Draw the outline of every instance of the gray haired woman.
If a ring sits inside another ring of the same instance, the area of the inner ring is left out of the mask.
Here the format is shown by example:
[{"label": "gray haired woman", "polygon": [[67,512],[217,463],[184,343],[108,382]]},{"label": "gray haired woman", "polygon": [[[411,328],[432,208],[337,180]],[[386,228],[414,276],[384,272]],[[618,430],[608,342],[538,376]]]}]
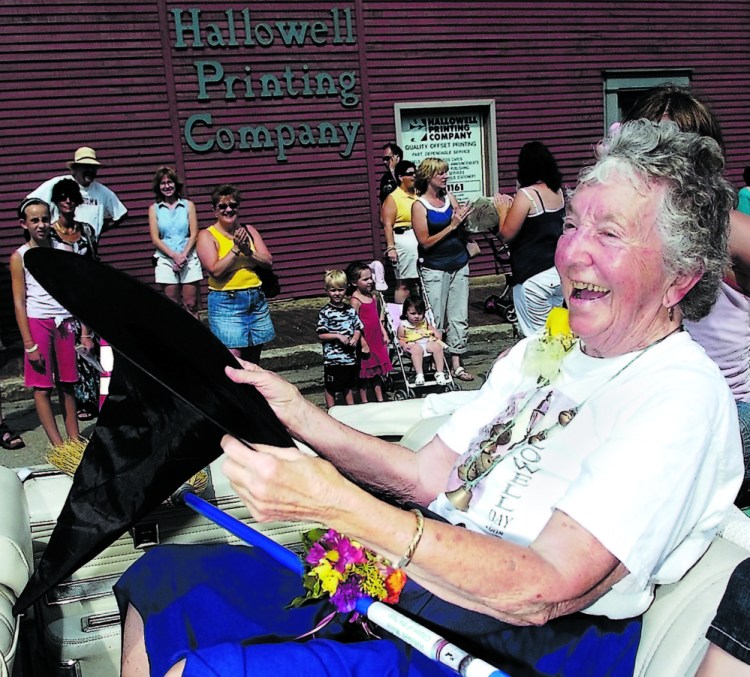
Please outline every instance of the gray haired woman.
[{"label": "gray haired woman", "polygon": [[[589,674],[633,674],[642,613],[650,606],[656,584],[678,581],[705,551],[741,484],[742,460],[736,412],[730,392],[714,364],[681,327],[682,317],[699,317],[709,310],[726,256],[727,224],[734,191],[721,176],[723,160],[717,143],[666,124],[625,124],[594,167],[583,172],[571,199],[556,258],[575,338],[525,338],[497,362],[476,399],[456,412],[418,453],[356,431],[330,418],[281,378],[254,365],[226,369],[232,381],[251,384],[262,393],[291,434],[319,452],[315,458],[290,449],[252,448],[225,436],[226,474],[256,520],[307,520],[322,522],[408,569],[409,580],[396,607],[438,627],[494,665],[512,665],[518,674],[579,674],[583,664]],[[266,625],[271,611],[289,602],[279,591],[284,572],[270,578],[254,548],[218,547],[210,549],[151,550],[117,586],[126,617],[123,653],[124,677],[149,663],[155,674],[185,675],[219,662],[227,674],[242,674],[244,664],[261,674],[295,659],[303,665],[328,665],[329,650],[364,673],[401,674],[421,661],[394,638],[353,644],[323,628],[314,641],[286,643],[297,634],[287,613],[283,627]],[[210,588],[213,614],[206,617],[197,600]],[[386,503],[362,487],[373,487],[409,506]],[[433,511],[429,520],[409,509],[415,504]],[[257,645],[247,634],[275,636]]]}]

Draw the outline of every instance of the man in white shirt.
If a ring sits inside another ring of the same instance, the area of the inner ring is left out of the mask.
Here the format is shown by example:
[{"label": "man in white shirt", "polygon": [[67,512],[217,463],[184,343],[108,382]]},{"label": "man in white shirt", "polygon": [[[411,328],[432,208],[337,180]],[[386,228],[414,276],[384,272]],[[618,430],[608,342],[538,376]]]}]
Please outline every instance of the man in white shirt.
[{"label": "man in white shirt", "polygon": [[51,203],[52,187],[62,179],[72,177],[79,185],[84,202],[77,207],[75,216],[77,221],[91,224],[98,240],[103,232],[116,225],[127,214],[127,210],[114,192],[96,180],[97,173],[101,163],[97,160],[96,151],[89,147],[80,147],[75,151],[74,158],[68,165],[71,171],[71,175],[61,175],[46,181],[28,195],[46,201],[51,206],[51,217],[53,221],[58,218],[56,206]]}]

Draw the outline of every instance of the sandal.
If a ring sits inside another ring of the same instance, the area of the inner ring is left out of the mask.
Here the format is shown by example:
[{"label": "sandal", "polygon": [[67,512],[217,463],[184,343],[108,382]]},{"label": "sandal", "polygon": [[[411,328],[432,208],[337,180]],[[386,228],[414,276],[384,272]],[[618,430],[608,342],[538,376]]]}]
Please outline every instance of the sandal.
[{"label": "sandal", "polygon": [[458,368],[454,369],[453,374],[454,378],[456,378],[461,381],[468,382],[472,381],[476,378],[472,374],[467,371],[464,366],[459,366]]},{"label": "sandal", "polygon": [[26,447],[25,443],[21,437],[15,432],[9,428],[5,422],[1,422],[0,425],[0,446],[7,450],[16,450]]},{"label": "sandal", "polygon": [[93,413],[85,409],[82,409],[77,412],[77,419],[84,422],[91,421],[95,416]]}]

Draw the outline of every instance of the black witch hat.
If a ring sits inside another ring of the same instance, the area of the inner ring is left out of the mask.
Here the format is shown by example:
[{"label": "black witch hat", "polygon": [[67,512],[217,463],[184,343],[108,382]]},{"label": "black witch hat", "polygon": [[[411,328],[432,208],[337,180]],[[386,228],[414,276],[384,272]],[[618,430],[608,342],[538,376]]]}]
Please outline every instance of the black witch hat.
[{"label": "black witch hat", "polygon": [[41,560],[13,609],[19,613],[110,545],[135,522],[163,502],[189,478],[221,454],[220,439],[227,433],[245,441],[290,447],[293,440],[255,387],[233,383],[224,373],[226,365],[236,365],[236,359],[204,325],[167,298],[121,272],[76,254],[47,248],[34,248],[26,254],[24,264],[34,277],[64,307],[113,346],[115,359],[109,395],[100,413],[96,427],[73,479],[73,484]]}]

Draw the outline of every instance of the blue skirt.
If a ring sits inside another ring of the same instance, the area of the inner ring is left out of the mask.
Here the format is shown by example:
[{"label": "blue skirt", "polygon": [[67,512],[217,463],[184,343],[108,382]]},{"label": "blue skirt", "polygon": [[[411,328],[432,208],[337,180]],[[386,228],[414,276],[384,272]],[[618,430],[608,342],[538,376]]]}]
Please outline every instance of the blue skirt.
[{"label": "blue skirt", "polygon": [[[185,677],[212,675],[238,677],[253,675],[295,677],[299,675],[445,677],[456,675],[375,627],[380,639],[367,639],[357,626],[346,622],[329,624],[312,639],[294,639],[312,629],[331,607],[321,604],[286,610],[285,605],[304,592],[298,576],[282,568],[259,549],[240,546],[211,545],[207,546],[159,546],[145,555],[125,573],[114,589],[123,618],[129,603],[139,612],[144,621],[146,646],[152,674],[162,676],[176,661],[186,658]],[[640,635],[641,619],[615,620],[580,613],[558,618],[540,627],[515,627],[446,602],[409,580],[397,607],[475,656],[479,656],[514,677],[557,675],[574,677],[632,676]]]}]

